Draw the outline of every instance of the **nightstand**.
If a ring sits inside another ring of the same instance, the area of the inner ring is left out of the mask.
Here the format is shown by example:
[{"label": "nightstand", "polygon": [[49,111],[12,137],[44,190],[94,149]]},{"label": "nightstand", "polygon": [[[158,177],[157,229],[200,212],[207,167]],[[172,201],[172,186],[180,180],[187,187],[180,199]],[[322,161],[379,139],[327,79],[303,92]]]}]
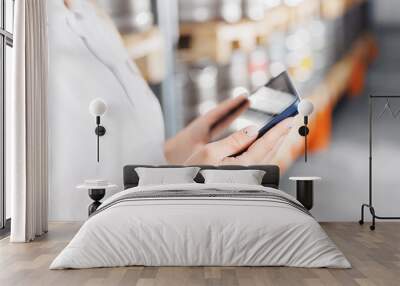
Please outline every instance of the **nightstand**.
[{"label": "nightstand", "polygon": [[98,180],[94,182],[91,180],[87,180],[84,184],[78,185],[76,188],[80,190],[88,190],[88,195],[94,202],[88,206],[88,213],[89,217],[93,212],[95,212],[97,209],[101,204],[100,200],[104,197],[107,189],[113,189],[117,187],[117,185],[108,183],[108,182],[102,180]]},{"label": "nightstand", "polygon": [[290,177],[289,179],[293,181],[296,181],[296,197],[299,202],[303,204],[306,209],[311,210],[313,206],[313,185],[314,181],[318,180],[322,180],[321,179],[320,177]]}]

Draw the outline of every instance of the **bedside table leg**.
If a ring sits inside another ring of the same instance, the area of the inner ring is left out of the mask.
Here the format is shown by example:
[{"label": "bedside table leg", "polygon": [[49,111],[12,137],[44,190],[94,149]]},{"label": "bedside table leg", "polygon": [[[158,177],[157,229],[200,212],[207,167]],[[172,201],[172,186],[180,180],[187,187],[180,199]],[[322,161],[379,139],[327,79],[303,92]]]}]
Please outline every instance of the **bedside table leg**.
[{"label": "bedside table leg", "polygon": [[297,181],[296,184],[296,194],[297,200],[303,204],[306,209],[311,210],[313,206],[313,183],[312,179],[307,181]]},{"label": "bedside table leg", "polygon": [[93,214],[101,204],[101,202],[97,201],[94,202],[88,206],[88,216],[91,216],[92,212]]},{"label": "bedside table leg", "polygon": [[95,212],[97,209],[101,204],[100,200],[105,196],[106,189],[89,189],[88,192],[90,198],[95,201],[88,207],[88,213],[89,217],[93,212]]}]

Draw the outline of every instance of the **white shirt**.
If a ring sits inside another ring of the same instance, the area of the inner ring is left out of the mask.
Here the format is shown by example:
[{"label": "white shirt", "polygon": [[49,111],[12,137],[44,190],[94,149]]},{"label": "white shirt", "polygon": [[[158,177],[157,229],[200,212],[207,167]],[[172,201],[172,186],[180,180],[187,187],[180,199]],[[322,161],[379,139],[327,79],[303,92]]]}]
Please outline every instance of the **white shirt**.
[{"label": "white shirt", "polygon": [[[85,0],[74,0],[70,11],[65,7],[62,0],[48,0],[49,20],[49,103],[50,187],[50,218],[59,219],[71,219],[80,218],[85,214],[86,206],[69,208],[65,205],[86,204],[85,200],[79,203],[74,187],[85,179],[94,178],[104,178],[122,187],[122,167],[127,164],[164,164],[165,160],[163,149],[164,141],[164,129],[162,113],[159,103],[129,57],[120,38],[111,25],[103,18],[97,14],[92,4]],[[106,135],[100,138],[100,165],[96,160],[96,150],[95,119],[88,111],[90,100],[100,97],[108,104],[108,110],[101,119],[101,123],[106,129]]]}]

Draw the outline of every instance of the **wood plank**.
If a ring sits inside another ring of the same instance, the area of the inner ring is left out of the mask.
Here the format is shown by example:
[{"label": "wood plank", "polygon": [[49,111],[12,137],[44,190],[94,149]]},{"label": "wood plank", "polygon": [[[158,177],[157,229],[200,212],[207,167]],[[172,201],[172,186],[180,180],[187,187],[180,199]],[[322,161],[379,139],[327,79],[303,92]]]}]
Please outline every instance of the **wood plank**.
[{"label": "wood plank", "polygon": [[367,225],[360,226],[356,223],[322,223],[322,226],[331,238],[345,254],[352,264],[353,269],[317,269],[277,267],[126,267],[74,270],[62,270],[52,271],[47,268],[51,262],[77,231],[81,224],[77,223],[50,223],[48,234],[33,243],[25,244],[9,244],[8,238],[0,241],[0,285],[4,286],[25,285],[38,285],[42,286],[51,285],[138,285],[143,286],[164,285],[168,286],[193,285],[203,286],[210,285],[220,285],[259,286],[272,285],[276,286],[285,285],[304,285],[308,286],[331,285],[359,285],[364,286],[389,285],[398,285],[400,274],[400,222],[379,222],[376,231],[371,232]]}]

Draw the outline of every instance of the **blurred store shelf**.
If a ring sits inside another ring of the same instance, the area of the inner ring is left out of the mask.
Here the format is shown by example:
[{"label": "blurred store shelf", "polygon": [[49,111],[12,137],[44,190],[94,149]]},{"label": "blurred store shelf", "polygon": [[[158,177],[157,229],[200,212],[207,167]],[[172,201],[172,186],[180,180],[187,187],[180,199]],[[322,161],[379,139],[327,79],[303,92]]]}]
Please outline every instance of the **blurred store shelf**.
[{"label": "blurred store shelf", "polygon": [[[105,8],[123,35],[123,39],[131,57],[137,64],[146,80],[152,83],[167,82],[177,88],[163,96],[174,98],[175,109],[173,116],[166,121],[166,125],[186,126],[193,119],[209,110],[225,99],[232,97],[239,88],[254,90],[263,85],[272,77],[284,70],[288,71],[302,96],[309,98],[315,104],[315,111],[310,119],[311,132],[309,138],[310,151],[317,151],[327,147],[330,141],[333,109],[344,93],[358,94],[362,89],[364,76],[373,45],[373,40],[369,33],[369,7],[371,0],[178,0],[178,14],[153,8],[150,0],[102,0]],[[272,162],[280,165],[283,170],[287,169],[304,151],[302,139],[297,133],[297,128],[294,128]],[[172,21],[168,36],[174,44],[176,33],[180,33],[176,52],[170,50],[164,55],[164,35],[161,34],[156,11],[169,13],[167,18]],[[246,125],[264,123],[263,115],[250,121],[246,114],[234,122],[230,131],[234,131]],[[165,62],[171,63],[175,72],[173,77],[166,77]]]},{"label": "blurred store shelf", "polygon": [[131,57],[135,62],[140,70],[145,79],[151,83],[159,83],[165,78],[164,55],[163,39],[160,31],[158,27],[154,27],[144,32],[138,32],[130,34],[123,34],[123,40]]},{"label": "blurred store shelf", "polygon": [[[312,17],[319,15],[320,11],[320,0],[305,0],[303,1],[292,1],[296,3],[296,5],[290,6],[291,5],[286,5],[287,15],[288,13],[288,26],[293,25],[300,24],[308,20]],[[290,3],[291,1],[287,1]]]},{"label": "blurred store shelf", "polygon": [[205,58],[213,60],[219,64],[227,64],[234,49],[232,48],[236,41],[239,43],[241,49],[246,52],[250,52],[256,48],[258,38],[267,38],[274,32],[299,26],[311,19],[319,18],[321,16],[333,19],[341,16],[356,3],[359,3],[364,0],[304,0],[300,1],[285,1],[292,4],[282,4],[265,10],[262,18],[257,21],[246,18],[237,21],[231,22],[224,20],[190,21],[181,23],[180,27],[181,43],[179,51],[179,57],[183,60],[189,62],[194,62]]},{"label": "blurred store shelf", "polygon": [[[178,49],[177,89],[182,98],[183,113],[178,117],[185,125],[198,116],[206,112],[223,100],[230,97],[238,87],[244,87],[250,90],[254,90],[282,71],[287,69],[303,97],[309,97],[317,109],[311,119],[311,134],[309,140],[310,151],[317,151],[329,146],[332,120],[332,110],[342,95],[347,91],[358,94],[363,88],[363,76],[367,67],[368,57],[373,41],[370,36],[365,36],[369,30],[369,0],[266,0],[265,3],[274,3],[271,7],[265,8],[264,17],[256,20],[246,16],[245,5],[242,12],[234,15],[242,15],[242,18],[226,18],[221,11],[228,1],[181,1],[186,3],[182,12],[190,14],[180,15],[180,38]],[[273,161],[285,170],[304,152],[302,139],[295,128]],[[231,132],[252,124],[259,125],[263,122],[263,118],[246,117],[246,113],[232,124]],[[207,15],[204,19],[196,18],[197,15]],[[234,0],[235,8],[241,6]]]},{"label": "blurred store shelf", "polygon": [[[350,88],[354,76],[358,76],[359,71],[356,67],[361,63],[368,62],[374,51],[374,38],[369,34],[360,37],[357,41],[353,43],[351,50],[342,59],[332,66],[324,78],[310,93],[306,95],[309,100],[313,102],[316,111],[310,116],[310,126],[309,147],[311,151],[317,151],[326,148],[329,144],[331,132],[332,116],[333,108],[340,99]],[[282,146],[273,160],[273,163],[281,166],[283,173],[304,151],[304,139],[298,135],[297,128],[293,128]],[[298,117],[294,126],[301,126],[302,118]]]},{"label": "blurred store shelf", "polygon": [[225,21],[214,21],[198,23],[183,23],[180,25],[181,45],[179,51],[179,57],[184,60],[190,62],[194,62],[200,59],[206,58],[211,59],[220,64],[227,64],[230,60],[233,51],[235,43],[238,43],[241,49],[246,52],[254,50],[257,44],[257,38],[264,38],[274,31],[285,28],[288,23],[290,15],[285,7],[279,6],[267,11],[263,20],[255,21],[244,19],[234,23],[229,23]]},{"label": "blurred store shelf", "polygon": [[346,13],[349,10],[355,6],[367,1],[368,0],[319,0],[321,3],[321,15],[326,19],[332,19],[340,17]]}]

